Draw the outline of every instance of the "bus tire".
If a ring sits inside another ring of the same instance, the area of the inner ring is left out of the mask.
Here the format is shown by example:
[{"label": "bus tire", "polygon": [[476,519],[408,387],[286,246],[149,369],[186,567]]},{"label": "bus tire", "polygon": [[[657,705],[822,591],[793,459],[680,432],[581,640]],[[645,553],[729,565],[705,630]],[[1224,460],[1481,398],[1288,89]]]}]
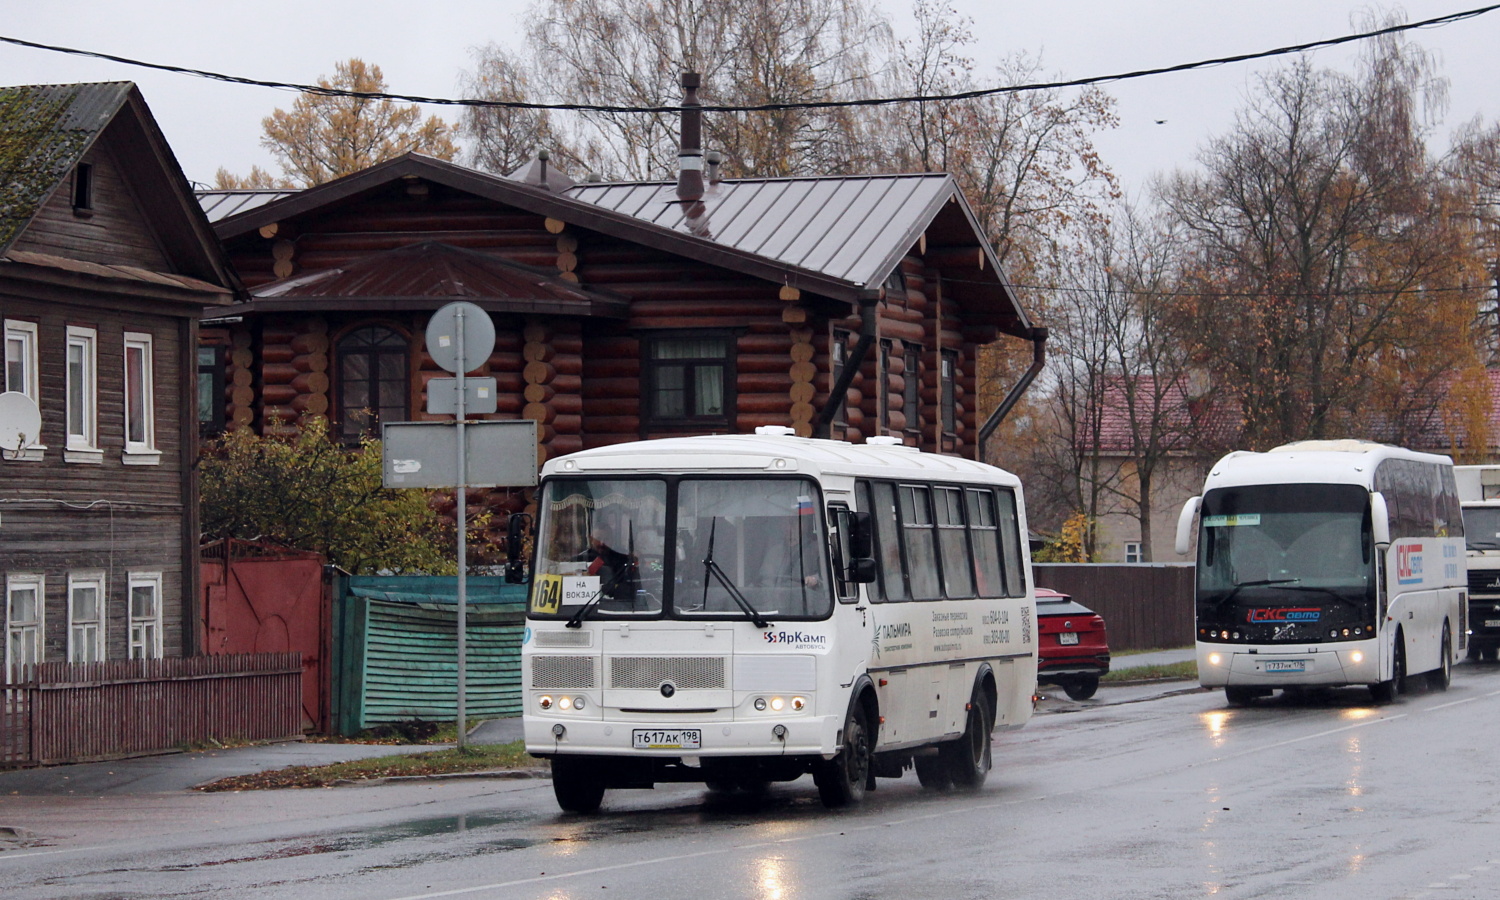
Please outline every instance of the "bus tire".
[{"label": "bus tire", "polygon": [[1440,645],[1441,655],[1439,667],[1428,673],[1428,684],[1431,689],[1437,691],[1446,691],[1451,684],[1452,672],[1452,663],[1451,640],[1449,624],[1445,619]]},{"label": "bus tire", "polygon": [[1405,667],[1404,634],[1398,629],[1395,639],[1392,678],[1369,686],[1370,692],[1375,703],[1386,704],[1393,702],[1405,689]]},{"label": "bus tire", "polygon": [[1064,691],[1069,698],[1076,701],[1091,699],[1097,691],[1099,684],[1099,677],[1095,675],[1083,675],[1068,681],[1063,684]]},{"label": "bus tire", "polygon": [[919,782],[924,789],[941,792],[949,790],[953,785],[952,778],[946,760],[940,755],[915,756],[913,763]]},{"label": "bus tire", "polygon": [[1225,686],[1226,701],[1232,706],[1248,706],[1261,694],[1254,688],[1239,686]]},{"label": "bus tire", "polygon": [[842,749],[833,759],[822,762],[818,767],[814,777],[823,804],[830,808],[856,805],[864,800],[871,767],[871,743],[866,712],[863,704],[856,698],[849,711],[843,731]]},{"label": "bus tire", "polygon": [[597,765],[584,758],[561,756],[552,759],[552,776],[554,795],[562,811],[583,814],[591,814],[599,810],[605,790],[605,783],[597,771]]},{"label": "bus tire", "polygon": [[992,716],[984,691],[976,684],[968,706],[964,733],[958,740],[946,742],[940,746],[940,755],[955,787],[961,790],[974,791],[982,787],[992,766],[991,737]]}]

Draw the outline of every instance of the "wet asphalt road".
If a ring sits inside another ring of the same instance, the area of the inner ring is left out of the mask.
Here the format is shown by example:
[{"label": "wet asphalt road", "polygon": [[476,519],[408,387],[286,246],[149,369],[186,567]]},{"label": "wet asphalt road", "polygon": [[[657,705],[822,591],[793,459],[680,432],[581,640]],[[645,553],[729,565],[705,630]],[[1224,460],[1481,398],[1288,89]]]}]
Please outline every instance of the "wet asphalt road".
[{"label": "wet asphalt road", "polygon": [[1390,707],[1372,707],[1364,690],[1346,689],[1296,702],[1274,699],[1244,710],[1226,708],[1221,693],[1144,688],[1103,688],[1094,702],[1048,701],[1026,730],[996,736],[996,770],[980,794],[934,795],[921,791],[914,777],[882,782],[863,807],[839,813],[822,809],[810,780],[776,786],[764,799],[721,797],[689,785],[609,794],[599,817],[559,815],[546,780],[465,780],[322,790],[211,794],[168,792],[99,796],[0,795],[0,823],[25,829],[8,841],[1,833],[0,894],[8,900],[39,898],[244,897],[383,900],[448,897],[513,898],[1033,898],[1295,897],[1299,898],[1500,897],[1500,667],[1463,665],[1447,693],[1413,693]]}]

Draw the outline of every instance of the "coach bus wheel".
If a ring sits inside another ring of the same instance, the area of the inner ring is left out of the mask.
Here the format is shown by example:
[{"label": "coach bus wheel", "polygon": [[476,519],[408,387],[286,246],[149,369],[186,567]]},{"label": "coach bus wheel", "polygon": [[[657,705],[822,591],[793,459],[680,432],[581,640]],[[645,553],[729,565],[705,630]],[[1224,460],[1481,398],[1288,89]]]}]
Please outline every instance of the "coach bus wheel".
[{"label": "coach bus wheel", "polygon": [[986,698],[982,690],[976,686],[968,706],[965,731],[958,740],[945,743],[940,748],[940,756],[945,762],[955,787],[966,790],[977,790],[983,785],[992,764],[991,749],[991,724],[992,718]]},{"label": "coach bus wheel", "polygon": [[1064,691],[1069,698],[1076,701],[1088,700],[1094,696],[1099,686],[1099,677],[1095,675],[1084,675],[1068,681],[1063,686]]},{"label": "coach bus wheel", "polygon": [[946,791],[952,787],[952,778],[945,759],[939,755],[915,756],[913,762],[919,782],[923,788],[935,791]]},{"label": "coach bus wheel", "polygon": [[1444,621],[1441,642],[1441,660],[1438,668],[1428,673],[1428,683],[1430,688],[1437,691],[1446,691],[1451,684],[1452,668],[1451,640],[1448,621]]},{"label": "coach bus wheel", "polygon": [[857,701],[851,707],[843,732],[843,747],[833,759],[821,763],[814,775],[823,805],[831,808],[858,804],[864,799],[871,765],[869,732],[864,706]]},{"label": "coach bus wheel", "polygon": [[596,812],[600,807],[605,790],[604,780],[593,770],[598,764],[585,759],[572,757],[555,757],[552,761],[552,775],[554,794],[560,808],[567,812],[590,814]]},{"label": "coach bus wheel", "polygon": [[1397,696],[1405,690],[1404,635],[1399,629],[1395,637],[1395,644],[1392,679],[1373,684],[1369,687],[1372,697],[1377,704],[1386,704],[1394,701]]},{"label": "coach bus wheel", "polygon": [[1233,706],[1245,706],[1251,704],[1261,693],[1256,689],[1242,686],[1225,686],[1226,701]]}]

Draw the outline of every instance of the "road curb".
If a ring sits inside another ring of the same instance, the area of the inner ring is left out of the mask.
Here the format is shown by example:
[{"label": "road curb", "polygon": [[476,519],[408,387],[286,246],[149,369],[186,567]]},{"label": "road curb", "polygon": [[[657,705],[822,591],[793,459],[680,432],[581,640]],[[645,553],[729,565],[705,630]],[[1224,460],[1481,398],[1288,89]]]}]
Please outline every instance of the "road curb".
[{"label": "road curb", "polygon": [[468,772],[430,774],[426,775],[390,776],[367,779],[339,779],[329,783],[329,787],[363,787],[414,782],[467,779],[519,780],[550,778],[550,768],[526,768],[524,769],[503,769]]}]

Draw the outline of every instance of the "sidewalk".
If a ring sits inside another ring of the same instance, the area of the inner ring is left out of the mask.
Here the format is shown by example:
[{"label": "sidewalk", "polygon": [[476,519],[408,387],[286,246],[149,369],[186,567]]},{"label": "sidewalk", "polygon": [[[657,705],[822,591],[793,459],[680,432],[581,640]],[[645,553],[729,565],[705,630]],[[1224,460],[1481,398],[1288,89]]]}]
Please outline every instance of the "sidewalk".
[{"label": "sidewalk", "polygon": [[1110,668],[1112,672],[1138,667],[1172,664],[1196,660],[1196,651],[1194,647],[1181,648],[1114,656],[1111,661]]},{"label": "sidewalk", "polygon": [[[319,766],[345,761],[435,750],[450,746],[441,744],[409,745],[319,743],[295,741],[204,751],[178,752],[106,762],[43,767],[0,772],[0,795],[101,796],[186,791],[197,785],[227,777],[257,773],[296,765]],[[472,731],[469,738],[476,743],[508,743],[521,738],[520,718],[486,720]]]}]

